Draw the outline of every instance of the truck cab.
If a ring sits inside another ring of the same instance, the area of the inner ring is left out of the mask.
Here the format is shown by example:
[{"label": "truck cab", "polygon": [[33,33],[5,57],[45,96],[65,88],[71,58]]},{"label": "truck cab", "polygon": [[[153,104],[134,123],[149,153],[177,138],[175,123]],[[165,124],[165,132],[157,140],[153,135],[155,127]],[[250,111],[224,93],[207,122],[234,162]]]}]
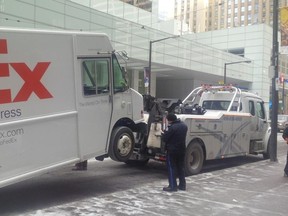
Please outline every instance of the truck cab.
[{"label": "truck cab", "polygon": [[254,133],[251,133],[251,140],[257,140],[261,139],[266,132],[268,128],[267,118],[264,105],[264,101],[257,95],[231,86],[225,87],[221,87],[217,88],[215,87],[208,91],[207,89],[202,93],[199,104],[201,106],[208,112],[215,111],[222,111],[244,113],[250,113],[251,117],[250,130]]}]

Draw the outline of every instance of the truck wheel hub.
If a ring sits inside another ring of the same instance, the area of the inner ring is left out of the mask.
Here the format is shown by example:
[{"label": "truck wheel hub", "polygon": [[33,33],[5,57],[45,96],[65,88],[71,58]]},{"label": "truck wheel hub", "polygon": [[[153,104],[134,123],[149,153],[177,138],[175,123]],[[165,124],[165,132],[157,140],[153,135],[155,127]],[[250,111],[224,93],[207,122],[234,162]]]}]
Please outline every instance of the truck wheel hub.
[{"label": "truck wheel hub", "polygon": [[132,143],[131,139],[128,137],[130,136],[124,135],[119,139],[118,144],[118,150],[120,154],[120,155],[124,156],[128,154],[129,153],[131,149]]}]

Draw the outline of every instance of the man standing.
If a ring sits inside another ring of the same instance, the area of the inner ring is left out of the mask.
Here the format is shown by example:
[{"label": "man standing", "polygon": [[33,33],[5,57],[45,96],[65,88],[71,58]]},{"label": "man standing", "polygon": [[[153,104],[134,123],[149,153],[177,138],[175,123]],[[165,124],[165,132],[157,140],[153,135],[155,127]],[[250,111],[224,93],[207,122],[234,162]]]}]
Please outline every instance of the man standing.
[{"label": "man standing", "polygon": [[[287,126],[283,132],[282,136],[283,138],[286,142],[288,145],[288,128]],[[284,177],[288,177],[288,153],[287,151],[286,165],[284,169]]]},{"label": "man standing", "polygon": [[[162,139],[165,143],[166,151],[166,163],[168,171],[168,176],[169,186],[162,189],[165,191],[177,191],[177,189],[182,190],[186,190],[185,169],[184,170],[185,164],[185,157],[186,143],[185,145],[187,130],[187,126],[176,117],[176,115],[171,113],[167,115],[168,126],[168,130],[164,131],[162,135]],[[179,185],[178,187],[176,179],[177,173],[179,178]]]}]

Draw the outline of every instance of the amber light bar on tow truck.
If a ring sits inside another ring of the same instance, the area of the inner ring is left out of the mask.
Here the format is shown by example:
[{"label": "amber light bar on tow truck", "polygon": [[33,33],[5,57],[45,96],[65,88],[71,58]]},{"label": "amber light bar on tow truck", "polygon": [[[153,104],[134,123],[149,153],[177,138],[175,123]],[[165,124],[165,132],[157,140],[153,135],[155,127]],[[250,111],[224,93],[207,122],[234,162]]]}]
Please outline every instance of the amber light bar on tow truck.
[{"label": "amber light bar on tow truck", "polygon": [[203,91],[211,91],[215,90],[220,91],[233,91],[233,86],[232,84],[228,85],[218,86],[214,86],[210,84],[202,84],[201,87]]}]

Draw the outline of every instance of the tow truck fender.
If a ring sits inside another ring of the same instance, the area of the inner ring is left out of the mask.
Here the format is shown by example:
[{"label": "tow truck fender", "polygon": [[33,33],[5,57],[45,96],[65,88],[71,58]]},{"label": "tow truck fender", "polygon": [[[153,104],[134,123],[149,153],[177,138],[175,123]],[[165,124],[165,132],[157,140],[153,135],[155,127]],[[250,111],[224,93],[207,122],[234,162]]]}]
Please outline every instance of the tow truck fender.
[{"label": "tow truck fender", "polygon": [[271,128],[270,126],[268,127],[263,140],[264,147],[264,151],[265,153],[269,153],[269,145],[271,133]]}]

